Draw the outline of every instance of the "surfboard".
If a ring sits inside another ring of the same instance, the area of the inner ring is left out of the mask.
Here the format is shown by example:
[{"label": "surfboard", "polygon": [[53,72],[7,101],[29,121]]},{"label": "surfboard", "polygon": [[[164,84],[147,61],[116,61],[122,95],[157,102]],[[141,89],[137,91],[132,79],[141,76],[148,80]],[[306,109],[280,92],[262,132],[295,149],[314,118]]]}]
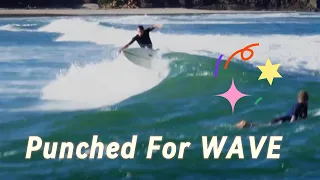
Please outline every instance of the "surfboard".
[{"label": "surfboard", "polygon": [[157,56],[157,50],[148,49],[144,48],[130,48],[123,50],[123,52],[126,58],[133,63],[139,66],[141,66],[149,69],[152,68],[152,62]]}]

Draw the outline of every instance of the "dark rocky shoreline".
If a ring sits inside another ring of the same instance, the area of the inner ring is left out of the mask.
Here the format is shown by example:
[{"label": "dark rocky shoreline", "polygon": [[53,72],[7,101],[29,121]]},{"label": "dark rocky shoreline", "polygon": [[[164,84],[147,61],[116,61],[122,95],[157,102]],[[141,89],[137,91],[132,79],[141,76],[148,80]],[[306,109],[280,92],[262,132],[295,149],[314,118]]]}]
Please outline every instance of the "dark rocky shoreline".
[{"label": "dark rocky shoreline", "polygon": [[0,8],[21,8],[34,9],[51,8],[49,9],[58,8],[56,9],[65,8],[78,8],[101,9],[136,8],[185,8],[192,9],[215,10],[235,10],[274,11],[308,11],[306,12],[315,11],[319,11],[318,7],[320,6],[320,0],[45,0],[1,0],[0,4]]}]

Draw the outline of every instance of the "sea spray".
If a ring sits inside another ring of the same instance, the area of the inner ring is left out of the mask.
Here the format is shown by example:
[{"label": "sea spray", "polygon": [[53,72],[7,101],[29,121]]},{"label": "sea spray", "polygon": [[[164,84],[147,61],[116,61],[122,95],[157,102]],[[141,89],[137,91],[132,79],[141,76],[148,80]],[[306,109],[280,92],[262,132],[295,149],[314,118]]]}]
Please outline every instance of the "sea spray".
[{"label": "sea spray", "polygon": [[120,102],[130,97],[146,91],[158,85],[161,81],[165,79],[169,72],[166,60],[162,61],[158,65],[159,69],[148,69],[135,65],[129,61],[121,54],[114,61],[105,61],[95,64],[89,64],[83,67],[72,66],[66,73],[60,75],[54,80],[49,83],[42,91],[42,99],[59,101],[74,102],[79,103],[79,107],[83,107],[83,104],[87,104],[90,107],[95,107],[112,105]]}]

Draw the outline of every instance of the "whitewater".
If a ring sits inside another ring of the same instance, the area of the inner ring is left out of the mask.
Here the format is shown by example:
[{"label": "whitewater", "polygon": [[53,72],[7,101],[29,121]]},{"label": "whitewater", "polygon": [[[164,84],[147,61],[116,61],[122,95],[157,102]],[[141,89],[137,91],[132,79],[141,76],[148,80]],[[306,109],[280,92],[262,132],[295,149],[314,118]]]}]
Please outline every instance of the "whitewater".
[{"label": "whitewater", "polygon": [[[157,32],[152,34],[152,38],[155,43],[155,48],[176,52],[181,52],[201,55],[205,55],[216,58],[220,53],[225,55],[225,59],[235,51],[248,45],[254,43],[260,43],[259,48],[256,48],[254,58],[248,62],[257,65],[262,65],[268,57],[275,63],[281,63],[286,71],[300,71],[306,69],[312,72],[316,71],[320,69],[320,64],[318,60],[320,57],[320,53],[316,47],[320,46],[320,35],[315,35],[302,37],[295,35],[258,35],[251,37],[244,35],[223,35],[219,34],[215,35],[208,34],[200,35],[193,34],[165,33]],[[157,79],[157,73],[149,74],[142,68],[133,67],[133,66],[128,67],[129,62],[125,62],[124,56],[120,56],[111,63],[103,63],[91,65],[78,69],[72,65],[68,73],[58,78],[56,82],[52,82],[49,86],[43,89],[44,98],[63,100],[80,101],[84,100],[89,103],[99,103],[96,105],[111,105],[125,99],[130,96],[143,92],[148,89],[157,85],[163,78]],[[135,32],[135,28],[132,30],[102,26],[100,21],[91,22],[80,19],[63,19],[57,20],[37,30],[44,32],[53,32],[62,34],[55,41],[77,41],[92,42],[101,45],[112,45],[120,47],[127,43],[133,36]],[[147,17],[142,17],[136,16],[131,19],[138,19],[139,22],[159,23],[156,18],[150,18],[155,21],[151,22]],[[119,19],[111,21],[115,23],[132,22],[132,20],[127,18]],[[112,77],[117,79],[117,84],[107,84],[112,81]],[[81,89],[80,92],[75,93],[74,89]],[[62,91],[63,96],[56,93],[58,91]],[[163,20],[160,23],[166,24],[168,21]],[[306,44],[314,48],[305,48]],[[111,71],[107,68],[118,70],[115,72]],[[74,27],[82,27],[75,31]],[[240,53],[235,57],[240,59]],[[187,46],[185,44],[186,40],[189,42]],[[100,98],[106,96],[107,93],[108,98]],[[99,98],[103,102],[97,102]],[[299,49],[304,49],[302,53]],[[245,53],[245,57],[250,55]],[[124,72],[119,72],[119,68]],[[86,87],[91,87],[86,91]],[[91,79],[91,82],[85,81]],[[104,22],[109,20],[101,20]],[[135,73],[135,76],[130,75]],[[136,69],[129,69],[131,67]]]},{"label": "whitewater", "polygon": [[[149,71],[142,68],[131,65],[122,55],[117,56],[117,49],[127,43],[135,35],[135,28],[123,28],[103,25],[104,22],[123,25],[125,21],[136,25],[140,22],[169,24],[165,30],[152,33],[152,39],[155,43],[155,47],[165,51],[180,52],[201,55],[205,55],[216,59],[220,54],[224,55],[225,60],[235,51],[253,43],[259,43],[260,47],[255,49],[253,59],[247,62],[256,66],[264,64],[266,59],[270,58],[275,63],[282,63],[282,68],[286,71],[304,72],[315,73],[319,68],[318,60],[320,57],[320,53],[317,48],[320,44],[320,35],[307,35],[255,34],[251,36],[244,34],[229,34],[215,33],[195,34],[191,32],[183,33],[172,32],[172,28],[169,23],[183,23],[188,24],[214,22],[225,22],[237,24],[239,21],[230,21],[235,15],[222,15],[217,17],[213,15],[207,15],[198,17],[194,15],[189,22],[184,21],[186,18],[182,16],[175,17],[173,22],[167,17],[156,17],[140,16],[113,18],[108,19],[102,18],[89,18],[85,19],[77,18],[61,18],[54,20],[43,26],[36,29],[25,29],[22,27],[33,27],[37,25],[33,23],[20,24],[9,24],[1,26],[0,29],[11,31],[27,31],[51,33],[59,33],[59,36],[53,41],[60,42],[91,42],[100,45],[110,45],[110,54],[99,62],[94,64],[90,62],[84,66],[80,67],[77,66],[77,59],[69,60],[73,62],[67,71],[57,75],[56,79],[51,81],[48,85],[41,90],[43,99],[56,100],[64,100],[78,103],[85,102],[86,107],[97,107],[105,105],[112,105],[132,96],[143,92],[159,84],[165,77],[158,77],[158,71]],[[282,14],[258,15],[257,19],[265,18],[286,17]],[[33,55],[34,50],[27,50],[22,58],[28,57],[31,58],[38,55],[38,51]],[[241,16],[242,24],[249,24],[253,22],[243,20],[247,15]],[[307,17],[294,15],[301,19],[309,17],[318,17],[309,15]],[[11,50],[5,52],[11,54],[3,57],[12,56]],[[167,74],[168,69],[164,69],[162,74]],[[234,59],[240,59],[239,53]],[[73,102],[71,107],[75,108]],[[74,27],[79,27],[75,31]],[[184,45],[187,40],[188,45]],[[287,16],[291,17],[289,13]]]}]

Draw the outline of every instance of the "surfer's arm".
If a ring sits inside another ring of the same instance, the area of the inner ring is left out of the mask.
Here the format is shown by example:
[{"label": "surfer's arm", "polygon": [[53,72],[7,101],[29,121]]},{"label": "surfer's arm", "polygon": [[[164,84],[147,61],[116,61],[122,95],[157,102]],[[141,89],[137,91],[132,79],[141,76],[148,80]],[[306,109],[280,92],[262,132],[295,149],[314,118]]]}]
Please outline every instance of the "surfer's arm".
[{"label": "surfer's arm", "polygon": [[120,52],[124,49],[128,48],[134,41],[135,43],[136,38],[134,38],[136,37],[132,38],[132,40],[126,45],[122,47],[119,51]]},{"label": "surfer's arm", "polygon": [[290,122],[293,122],[297,120],[298,119],[300,119],[300,117],[304,119],[308,118],[307,117],[307,107],[308,109],[307,105],[305,105],[300,103],[296,105],[294,113],[291,118]]},{"label": "surfer's arm", "polygon": [[297,103],[294,107],[293,113],[291,117],[290,123],[294,122],[295,120],[296,122],[297,116],[298,118],[301,110],[301,104]]},{"label": "surfer's arm", "polygon": [[155,24],[151,27],[154,28],[162,28],[162,24]]},{"label": "surfer's arm", "polygon": [[303,114],[302,118],[305,119],[308,117],[308,106],[303,110]]},{"label": "surfer's arm", "polygon": [[156,28],[161,28],[163,26],[161,25],[155,24],[153,25],[151,26],[153,27],[146,29],[149,31],[151,31],[155,29]]},{"label": "surfer's arm", "polygon": [[290,122],[291,123],[295,121],[296,120],[296,116],[294,115],[292,115]]}]

